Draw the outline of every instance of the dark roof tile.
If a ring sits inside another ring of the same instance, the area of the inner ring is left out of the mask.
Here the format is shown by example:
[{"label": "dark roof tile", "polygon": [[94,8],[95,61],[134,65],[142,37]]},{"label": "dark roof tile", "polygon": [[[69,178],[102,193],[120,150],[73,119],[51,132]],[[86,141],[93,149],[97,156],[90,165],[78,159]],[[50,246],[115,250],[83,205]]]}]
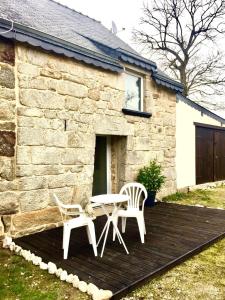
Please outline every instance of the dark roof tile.
[{"label": "dark roof tile", "polygon": [[48,34],[94,51],[100,53],[102,52],[90,41],[90,39],[114,49],[119,48],[138,54],[132,48],[112,33],[99,22],[93,19],[73,10],[51,0],[0,0],[0,17],[5,18]]},{"label": "dark roof tile", "polygon": [[158,70],[155,63],[142,57],[138,53],[99,22],[91,18],[52,0],[0,0],[0,28],[4,30],[9,28],[10,23],[4,20],[14,21],[14,30],[6,35],[2,34],[5,37],[14,39],[28,43],[56,53],[63,54],[69,57],[73,57],[77,59],[112,71],[121,72],[123,68],[119,61],[120,60],[139,67],[151,72],[153,77],[157,83],[167,87],[177,92],[182,92],[183,88],[181,84],[170,78]]}]

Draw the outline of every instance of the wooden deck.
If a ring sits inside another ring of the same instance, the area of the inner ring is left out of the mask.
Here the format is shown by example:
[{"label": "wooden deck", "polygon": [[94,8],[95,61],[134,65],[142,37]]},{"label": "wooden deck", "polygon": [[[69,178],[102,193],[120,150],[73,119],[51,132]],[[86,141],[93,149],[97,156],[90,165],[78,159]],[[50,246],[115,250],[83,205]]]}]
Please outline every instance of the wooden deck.
[{"label": "wooden deck", "polygon": [[[141,244],[137,226],[135,220],[131,219],[127,221],[127,230],[123,237],[130,253],[128,256],[125,252],[124,249],[118,242],[113,242],[110,238],[113,232],[110,232],[103,258],[95,258],[93,254],[92,248],[88,243],[86,232],[84,228],[74,230],[71,236],[70,248],[68,260],[62,260],[62,254],[61,244],[62,238],[62,228],[58,228],[17,239],[16,243],[26,249],[30,250],[37,255],[42,257],[45,262],[52,261],[59,267],[65,269],[70,273],[76,274],[82,280],[96,284],[99,288],[112,290],[114,295],[113,299],[119,299],[137,286],[187,259],[221,238],[225,237],[225,211],[172,204],[158,203],[154,208],[145,208],[145,215],[147,235],[145,244]],[[97,238],[106,220],[105,216],[95,220]]]}]

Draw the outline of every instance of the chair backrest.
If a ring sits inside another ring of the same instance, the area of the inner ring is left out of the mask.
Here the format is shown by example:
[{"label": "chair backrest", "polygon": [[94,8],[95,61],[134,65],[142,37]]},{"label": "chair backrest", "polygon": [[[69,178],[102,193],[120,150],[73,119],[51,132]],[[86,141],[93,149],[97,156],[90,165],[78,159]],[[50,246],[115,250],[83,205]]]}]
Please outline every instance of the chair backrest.
[{"label": "chair backrest", "polygon": [[53,194],[53,200],[58,207],[60,212],[62,216],[78,216],[83,212],[82,207],[78,204],[74,204],[70,205],[64,204],[61,202],[56,194]]},{"label": "chair backrest", "polygon": [[140,183],[136,182],[131,182],[133,183],[128,183],[123,186],[120,191],[120,194],[124,194],[128,195],[130,199],[129,198],[128,204],[128,208],[135,208],[139,209],[141,197],[143,194],[143,206],[144,204],[144,203],[147,198],[147,191],[144,186]]},{"label": "chair backrest", "polygon": [[53,199],[56,205],[58,206],[59,210],[61,213],[66,215],[67,211],[65,208],[63,208],[64,205],[63,204],[59,199],[56,194],[53,194]]}]

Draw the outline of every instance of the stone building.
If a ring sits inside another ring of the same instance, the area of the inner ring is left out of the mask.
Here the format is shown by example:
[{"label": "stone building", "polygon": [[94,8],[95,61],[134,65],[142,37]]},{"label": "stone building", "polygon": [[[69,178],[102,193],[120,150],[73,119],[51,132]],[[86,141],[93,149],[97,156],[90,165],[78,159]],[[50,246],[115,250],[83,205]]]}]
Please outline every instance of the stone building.
[{"label": "stone building", "polygon": [[99,22],[50,0],[30,1],[18,0],[16,7],[14,1],[2,0],[0,4],[0,170],[0,235],[8,233],[14,236],[22,235],[56,226],[60,219],[57,209],[51,199],[50,194],[55,191],[66,203],[87,199],[93,194],[111,192],[118,192],[123,183],[135,180],[138,170],[155,157],[161,164],[167,180],[160,194],[173,193],[176,189],[175,152],[176,92],[182,91],[182,86],[158,71],[155,63],[145,59],[108,30]]}]

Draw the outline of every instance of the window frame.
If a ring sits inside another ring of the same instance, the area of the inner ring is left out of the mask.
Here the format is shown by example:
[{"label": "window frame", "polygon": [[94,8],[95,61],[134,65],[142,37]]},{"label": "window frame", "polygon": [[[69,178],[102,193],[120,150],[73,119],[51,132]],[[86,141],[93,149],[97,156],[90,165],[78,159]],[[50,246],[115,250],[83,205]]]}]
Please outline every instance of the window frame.
[{"label": "window frame", "polygon": [[[140,96],[141,94],[140,101],[140,109],[138,110],[134,110],[132,111],[143,112],[144,110],[144,75],[136,72],[132,70],[128,69],[125,69],[125,75],[130,75],[141,79],[140,90]],[[125,103],[124,108],[127,109],[132,110],[132,109],[127,107],[126,104],[126,77],[125,80]]]}]

